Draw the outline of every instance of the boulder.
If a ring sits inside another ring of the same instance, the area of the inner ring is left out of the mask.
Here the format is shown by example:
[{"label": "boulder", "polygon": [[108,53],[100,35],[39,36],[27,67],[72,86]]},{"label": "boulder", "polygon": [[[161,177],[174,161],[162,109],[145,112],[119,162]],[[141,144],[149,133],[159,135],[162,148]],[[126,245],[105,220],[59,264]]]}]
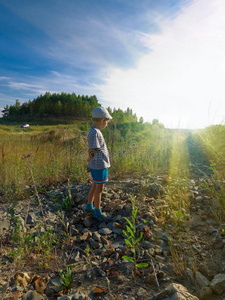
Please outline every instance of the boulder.
[{"label": "boulder", "polygon": [[210,285],[211,288],[218,294],[222,294],[225,290],[225,274],[217,274],[213,279]]},{"label": "boulder", "polygon": [[173,283],[168,286],[168,287],[158,294],[149,299],[150,300],[161,300],[159,299],[168,300],[200,300],[195,296],[191,295],[188,291],[184,286],[180,284]]}]

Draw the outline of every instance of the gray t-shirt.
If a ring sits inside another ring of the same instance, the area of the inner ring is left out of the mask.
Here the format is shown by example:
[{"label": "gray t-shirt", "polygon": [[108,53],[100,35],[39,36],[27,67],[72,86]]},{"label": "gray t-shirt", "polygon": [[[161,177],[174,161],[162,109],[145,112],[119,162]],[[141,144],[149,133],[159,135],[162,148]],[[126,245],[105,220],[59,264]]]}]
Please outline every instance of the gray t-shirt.
[{"label": "gray t-shirt", "polygon": [[94,156],[91,160],[88,166],[91,169],[98,169],[96,170],[108,168],[110,167],[110,162],[109,155],[105,141],[103,136],[100,130],[92,126],[89,131],[87,138],[88,142],[88,148],[91,149],[95,149]]}]

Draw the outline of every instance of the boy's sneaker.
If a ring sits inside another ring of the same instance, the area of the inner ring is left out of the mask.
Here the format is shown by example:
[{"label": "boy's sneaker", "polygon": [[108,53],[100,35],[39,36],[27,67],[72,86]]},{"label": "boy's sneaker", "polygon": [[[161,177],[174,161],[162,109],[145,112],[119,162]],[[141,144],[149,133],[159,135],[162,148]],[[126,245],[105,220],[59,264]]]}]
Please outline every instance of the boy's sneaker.
[{"label": "boy's sneaker", "polygon": [[112,220],[112,218],[104,215],[101,210],[102,209],[95,209],[93,216],[93,217],[99,221],[100,222],[111,222]]},{"label": "boy's sneaker", "polygon": [[94,209],[93,204],[90,204],[88,203],[85,208],[85,212],[89,214],[93,214],[95,210],[95,207]]}]

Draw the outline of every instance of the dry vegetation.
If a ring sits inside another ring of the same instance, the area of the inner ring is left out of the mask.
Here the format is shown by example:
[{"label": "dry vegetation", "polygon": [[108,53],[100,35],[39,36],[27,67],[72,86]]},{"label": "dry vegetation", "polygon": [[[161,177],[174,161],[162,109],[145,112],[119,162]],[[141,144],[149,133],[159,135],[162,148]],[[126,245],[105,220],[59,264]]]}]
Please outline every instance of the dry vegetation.
[{"label": "dry vegetation", "polygon": [[[121,140],[121,133],[112,127],[108,128],[105,136],[112,158],[111,178],[116,179],[126,177],[135,179],[147,174],[161,175],[166,183],[166,194],[163,201],[163,205],[158,207],[158,219],[161,226],[174,238],[169,241],[170,251],[174,267],[174,272],[181,277],[185,274],[187,267],[187,261],[185,255],[189,255],[189,261],[194,271],[198,269],[194,252],[192,248],[193,242],[190,235],[190,179],[200,177],[200,186],[212,200],[210,213],[219,225],[224,224],[225,214],[225,126],[220,125],[207,128],[198,132],[194,132],[178,130],[167,130],[159,126],[148,128],[135,135],[129,134]],[[61,245],[61,250],[71,249],[71,237],[62,211],[70,208],[71,202],[70,182],[88,182],[88,174],[86,173],[87,157],[86,130],[80,130],[87,126],[78,123],[71,125],[61,126],[33,126],[27,129],[22,129],[17,126],[0,126],[0,190],[3,200],[12,203],[12,207],[26,200],[25,210],[29,211],[29,197],[35,195],[38,205],[42,206],[39,196],[52,187],[68,183],[68,194],[64,199],[58,213],[65,230],[59,238],[48,226],[44,217],[39,223],[38,228],[29,231],[23,232],[20,219],[14,217],[14,209],[10,211],[13,228],[11,236],[4,237],[1,243],[7,245],[14,263],[14,271],[17,269],[22,270],[25,265],[29,264],[31,268],[35,268],[45,272],[54,269],[60,270],[63,266],[65,271],[61,271],[61,277],[66,291],[72,284],[71,268],[64,265],[57,255],[56,249]],[[144,183],[138,192],[136,205],[146,198],[147,188]],[[91,269],[90,257],[91,252],[89,246],[83,251],[86,263]],[[190,245],[184,255],[183,241],[190,241]],[[38,233],[34,241],[33,235]]]}]

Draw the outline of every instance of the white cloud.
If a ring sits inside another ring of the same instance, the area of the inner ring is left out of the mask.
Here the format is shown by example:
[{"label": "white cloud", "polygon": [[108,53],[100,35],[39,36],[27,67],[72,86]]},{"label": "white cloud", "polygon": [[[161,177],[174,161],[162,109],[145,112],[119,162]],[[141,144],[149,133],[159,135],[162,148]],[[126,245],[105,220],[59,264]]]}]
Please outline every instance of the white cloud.
[{"label": "white cloud", "polygon": [[152,121],[152,119],[157,118],[168,127],[180,127],[197,128],[210,125],[214,122],[221,122],[224,118],[224,99],[225,90],[223,81],[225,76],[225,20],[223,12],[225,11],[225,2],[221,0],[196,0],[184,7],[177,17],[172,20],[160,21],[160,33],[142,36],[143,43],[149,47],[149,53],[140,58],[136,68],[125,70],[118,68],[110,68],[104,84],[98,86],[100,97],[106,105],[126,109],[129,105],[139,116],[143,116],[145,121]]}]

